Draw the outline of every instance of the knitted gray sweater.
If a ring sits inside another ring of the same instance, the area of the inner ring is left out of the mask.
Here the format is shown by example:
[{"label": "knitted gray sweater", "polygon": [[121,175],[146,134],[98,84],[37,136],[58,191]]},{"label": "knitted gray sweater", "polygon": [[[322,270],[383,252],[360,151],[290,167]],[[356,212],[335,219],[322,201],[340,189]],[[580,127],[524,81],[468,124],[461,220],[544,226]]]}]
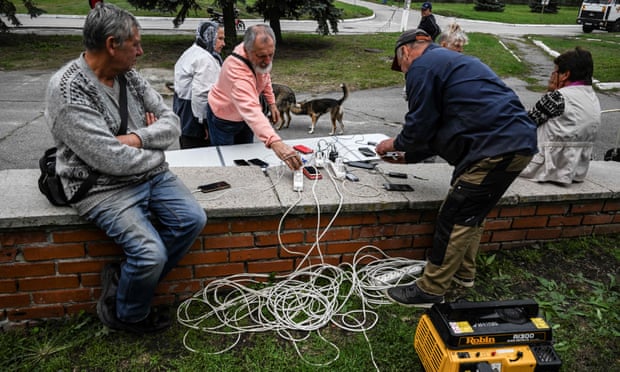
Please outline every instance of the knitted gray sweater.
[{"label": "knitted gray sweater", "polygon": [[[119,84],[115,80],[114,89],[101,84],[82,56],[61,68],[50,80],[46,94],[45,118],[58,149],[56,171],[61,177],[66,195],[70,199],[91,171],[95,171],[101,174],[84,199],[73,205],[81,216],[104,199],[122,191],[127,187],[146,180],[168,169],[164,152],[180,135],[179,119],[147,81],[134,70],[126,72],[128,116],[127,133],[133,133],[140,137],[143,147],[139,148],[124,145],[115,138],[120,126],[120,116],[118,104]],[[146,111],[155,114],[157,121],[150,126],[146,125]]]}]

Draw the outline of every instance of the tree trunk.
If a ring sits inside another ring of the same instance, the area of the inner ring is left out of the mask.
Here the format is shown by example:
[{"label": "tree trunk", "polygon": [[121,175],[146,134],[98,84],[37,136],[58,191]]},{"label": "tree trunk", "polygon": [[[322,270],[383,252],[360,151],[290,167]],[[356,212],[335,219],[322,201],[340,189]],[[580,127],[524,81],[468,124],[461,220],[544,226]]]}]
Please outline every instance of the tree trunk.
[{"label": "tree trunk", "polygon": [[235,0],[226,0],[223,4],[222,12],[224,20],[225,34],[225,46],[226,54],[230,54],[236,45],[237,43],[237,32],[235,24],[235,13],[234,15]]},{"label": "tree trunk", "polygon": [[283,41],[281,28],[280,21],[280,12],[279,8],[277,6],[269,8],[269,12],[268,17],[270,26],[273,30],[276,37],[276,44],[278,44],[282,42]]}]

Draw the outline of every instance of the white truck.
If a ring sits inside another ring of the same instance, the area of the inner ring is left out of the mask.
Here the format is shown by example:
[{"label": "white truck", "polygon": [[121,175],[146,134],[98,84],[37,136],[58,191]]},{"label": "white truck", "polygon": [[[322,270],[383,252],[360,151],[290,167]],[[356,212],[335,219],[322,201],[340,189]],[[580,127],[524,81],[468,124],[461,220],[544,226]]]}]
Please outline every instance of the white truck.
[{"label": "white truck", "polygon": [[582,25],[583,32],[588,33],[592,32],[595,29],[605,30],[611,32],[620,32],[620,0],[583,0],[577,19],[577,23]]}]

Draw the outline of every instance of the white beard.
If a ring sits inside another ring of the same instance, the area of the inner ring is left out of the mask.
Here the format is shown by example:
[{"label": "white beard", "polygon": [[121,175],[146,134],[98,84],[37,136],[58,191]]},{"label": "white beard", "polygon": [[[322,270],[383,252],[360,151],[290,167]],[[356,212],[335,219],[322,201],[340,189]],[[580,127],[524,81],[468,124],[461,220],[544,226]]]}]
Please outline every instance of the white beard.
[{"label": "white beard", "polygon": [[262,68],[258,66],[254,66],[256,72],[262,74],[267,74],[271,72],[272,68],[272,63],[270,63],[267,67],[263,68]]}]

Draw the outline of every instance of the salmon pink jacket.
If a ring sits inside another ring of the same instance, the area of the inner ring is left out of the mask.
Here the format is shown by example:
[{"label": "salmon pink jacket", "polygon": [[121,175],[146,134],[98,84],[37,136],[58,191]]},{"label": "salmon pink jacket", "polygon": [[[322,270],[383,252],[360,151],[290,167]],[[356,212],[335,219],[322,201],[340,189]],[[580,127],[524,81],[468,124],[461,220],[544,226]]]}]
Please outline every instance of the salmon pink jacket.
[{"label": "salmon pink jacket", "polygon": [[[259,101],[259,94],[263,92],[268,104],[274,104],[275,100],[271,84],[271,77],[269,73],[265,74],[258,73],[255,75],[243,61],[231,55],[225,59],[218,80],[209,92],[208,99],[209,105],[213,113],[220,119],[235,122],[245,122],[251,129],[256,137],[268,147],[274,142],[281,140],[267,117],[263,114],[261,105]],[[234,52],[247,59],[247,54],[242,43],[234,47]]]}]

